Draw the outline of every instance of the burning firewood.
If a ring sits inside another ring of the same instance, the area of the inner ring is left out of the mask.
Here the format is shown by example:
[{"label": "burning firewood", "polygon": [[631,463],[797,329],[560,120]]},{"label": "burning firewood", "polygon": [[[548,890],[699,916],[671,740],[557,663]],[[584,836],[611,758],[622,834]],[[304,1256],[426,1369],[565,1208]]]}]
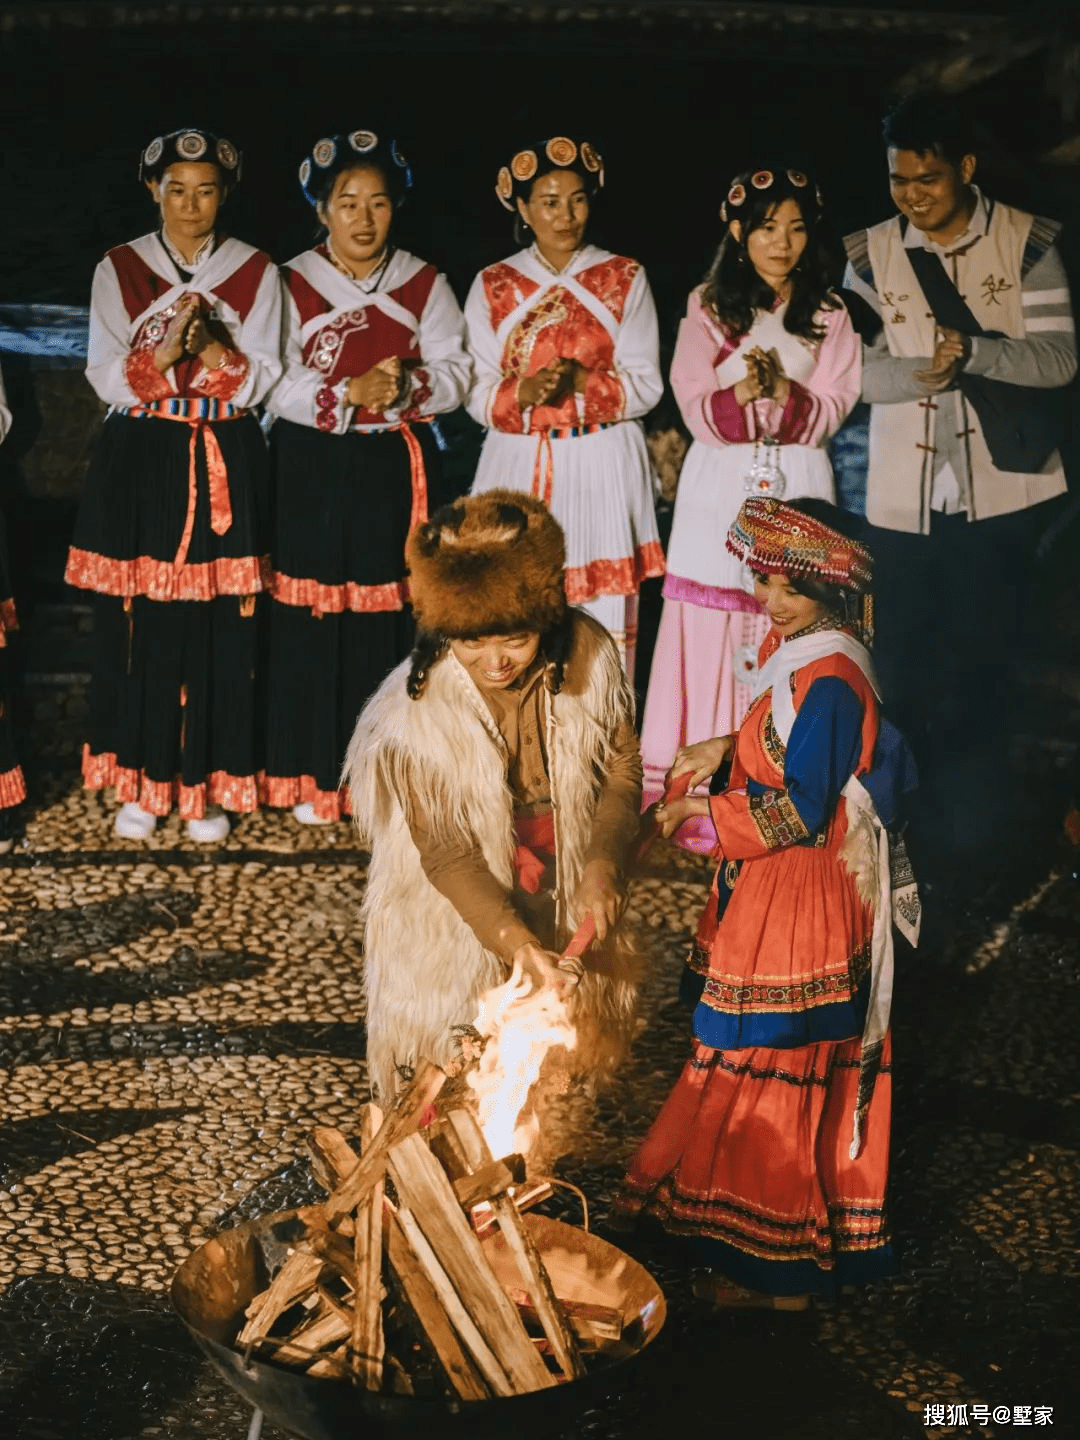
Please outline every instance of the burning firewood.
[{"label": "burning firewood", "polygon": [[[533,1198],[550,1192],[549,1187],[525,1187],[524,1161],[516,1154],[494,1159],[478,1123],[467,1110],[453,1110],[420,1133],[446,1077],[436,1066],[425,1064],[385,1119],[373,1104],[363,1110],[359,1154],[341,1132],[320,1126],[307,1142],[316,1172],[330,1194],[324,1205],[300,1212],[301,1226],[282,1267],[250,1305],[236,1347],[325,1378],[350,1378],[363,1388],[417,1394],[434,1384],[464,1401],[544,1389],[585,1373],[582,1352],[618,1335],[618,1316],[585,1314],[591,1307],[576,1305],[569,1315],[557,1295],[514,1198],[517,1189]],[[514,1288],[493,1269],[477,1230],[496,1227],[517,1271]]]}]

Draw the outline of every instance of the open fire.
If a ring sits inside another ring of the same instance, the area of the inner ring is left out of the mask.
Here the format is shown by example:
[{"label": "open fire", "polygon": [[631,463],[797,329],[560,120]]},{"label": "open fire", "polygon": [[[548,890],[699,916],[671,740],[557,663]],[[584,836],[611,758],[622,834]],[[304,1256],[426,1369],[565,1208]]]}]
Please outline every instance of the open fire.
[{"label": "open fire", "polygon": [[539,1119],[535,1112],[519,1123],[549,1051],[559,1046],[572,1051],[578,1038],[565,1003],[553,989],[535,988],[517,966],[508,981],[483,995],[473,1028],[487,1041],[479,1062],[465,1079],[477,1101],[478,1121],[491,1152],[497,1156],[515,1153],[528,1157],[537,1139]]}]

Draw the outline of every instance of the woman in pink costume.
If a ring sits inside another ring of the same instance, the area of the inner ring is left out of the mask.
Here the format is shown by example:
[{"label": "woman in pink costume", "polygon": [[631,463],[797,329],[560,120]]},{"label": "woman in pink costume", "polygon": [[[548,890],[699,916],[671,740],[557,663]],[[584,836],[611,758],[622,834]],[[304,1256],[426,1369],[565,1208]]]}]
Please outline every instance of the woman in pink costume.
[{"label": "woman in pink costume", "polygon": [[[662,795],[664,775],[680,747],[735,730],[747,708],[767,620],[741,563],[725,550],[724,539],[747,493],[833,500],[835,487],[825,445],[855,404],[860,386],[860,347],[846,310],[828,285],[820,228],[820,191],[804,173],[794,170],[758,169],[735,178],[720,212],[728,228],[705,283],[692,292],[679,332],[671,373],[672,387],[693,439],[680,477],[667,563],[663,610],[643,720],[644,804],[651,804]],[[716,842],[710,826],[691,820],[677,838],[686,848],[707,852]]]}]

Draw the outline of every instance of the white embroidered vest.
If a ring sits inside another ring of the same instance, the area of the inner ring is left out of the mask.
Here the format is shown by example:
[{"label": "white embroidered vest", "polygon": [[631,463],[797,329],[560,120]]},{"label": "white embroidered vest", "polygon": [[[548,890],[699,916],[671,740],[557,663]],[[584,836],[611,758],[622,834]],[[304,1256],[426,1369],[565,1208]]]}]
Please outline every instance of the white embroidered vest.
[{"label": "white embroidered vest", "polygon": [[[967,432],[973,507],[968,518],[979,520],[1024,509],[1063,492],[1067,486],[1059,454],[1052,455],[1041,473],[1023,474],[998,470],[993,464],[974,409],[954,391],[926,399],[871,406],[867,517],[872,524],[911,533],[928,532],[935,437],[939,425],[959,422]],[[1022,256],[1034,217],[995,201],[986,234],[966,252],[949,261],[949,275],[982,328],[1020,339],[1026,334],[1022,304]],[[868,252],[890,354],[907,358],[932,356],[935,346],[935,322],[904,247],[899,216],[867,230]]]}]

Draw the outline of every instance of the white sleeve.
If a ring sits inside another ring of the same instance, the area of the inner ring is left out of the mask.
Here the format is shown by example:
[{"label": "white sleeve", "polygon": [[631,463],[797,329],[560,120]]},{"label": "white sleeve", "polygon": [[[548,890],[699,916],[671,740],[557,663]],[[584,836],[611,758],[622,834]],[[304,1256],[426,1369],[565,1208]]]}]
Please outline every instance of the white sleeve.
[{"label": "white sleeve", "polygon": [[[142,403],[128,382],[125,366],[131,350],[131,326],[121,295],[118,277],[111,261],[107,257],[96,268],[92,284],[89,323],[87,378],[101,399],[111,406],[134,406]],[[175,388],[170,370],[163,378],[174,392]]]},{"label": "white sleeve", "polygon": [[[314,428],[325,428],[317,423],[320,414],[332,416],[334,423],[329,433],[343,434],[349,429],[355,408],[346,403],[347,379],[332,387],[325,376],[305,365],[302,352],[300,315],[295,301],[282,279],[284,332],[282,376],[268,397],[267,408],[276,416]],[[324,405],[320,408],[317,396],[330,389],[336,396],[334,406]]]},{"label": "white sleeve", "polygon": [[472,368],[465,344],[465,324],[461,309],[446,278],[441,274],[436,277],[419,322],[418,346],[421,356],[416,368],[410,372],[410,387],[402,402],[392,414],[397,414],[413,405],[422,413],[445,413],[458,409],[468,392]]},{"label": "white sleeve", "polygon": [[247,374],[229,399],[230,403],[238,407],[250,407],[263,402],[282,374],[282,299],[279,273],[273,264],[267,264],[259,284],[254,301],[245,318],[237,325],[229,327],[235,349],[247,360]]},{"label": "white sleeve", "polygon": [[654,300],[643,268],[639,268],[630,286],[621,325],[616,338],[614,357],[615,372],[623,387],[624,399],[623,419],[639,418],[652,410],[659,401],[663,392],[663,383],[659,363],[659,345],[658,322]]},{"label": "white sleeve", "polygon": [[466,299],[464,314],[468,349],[472,364],[472,382],[466,400],[467,411],[481,426],[490,427],[492,409],[499,386],[504,380],[501,349],[491,325],[482,272],[475,277]]}]

